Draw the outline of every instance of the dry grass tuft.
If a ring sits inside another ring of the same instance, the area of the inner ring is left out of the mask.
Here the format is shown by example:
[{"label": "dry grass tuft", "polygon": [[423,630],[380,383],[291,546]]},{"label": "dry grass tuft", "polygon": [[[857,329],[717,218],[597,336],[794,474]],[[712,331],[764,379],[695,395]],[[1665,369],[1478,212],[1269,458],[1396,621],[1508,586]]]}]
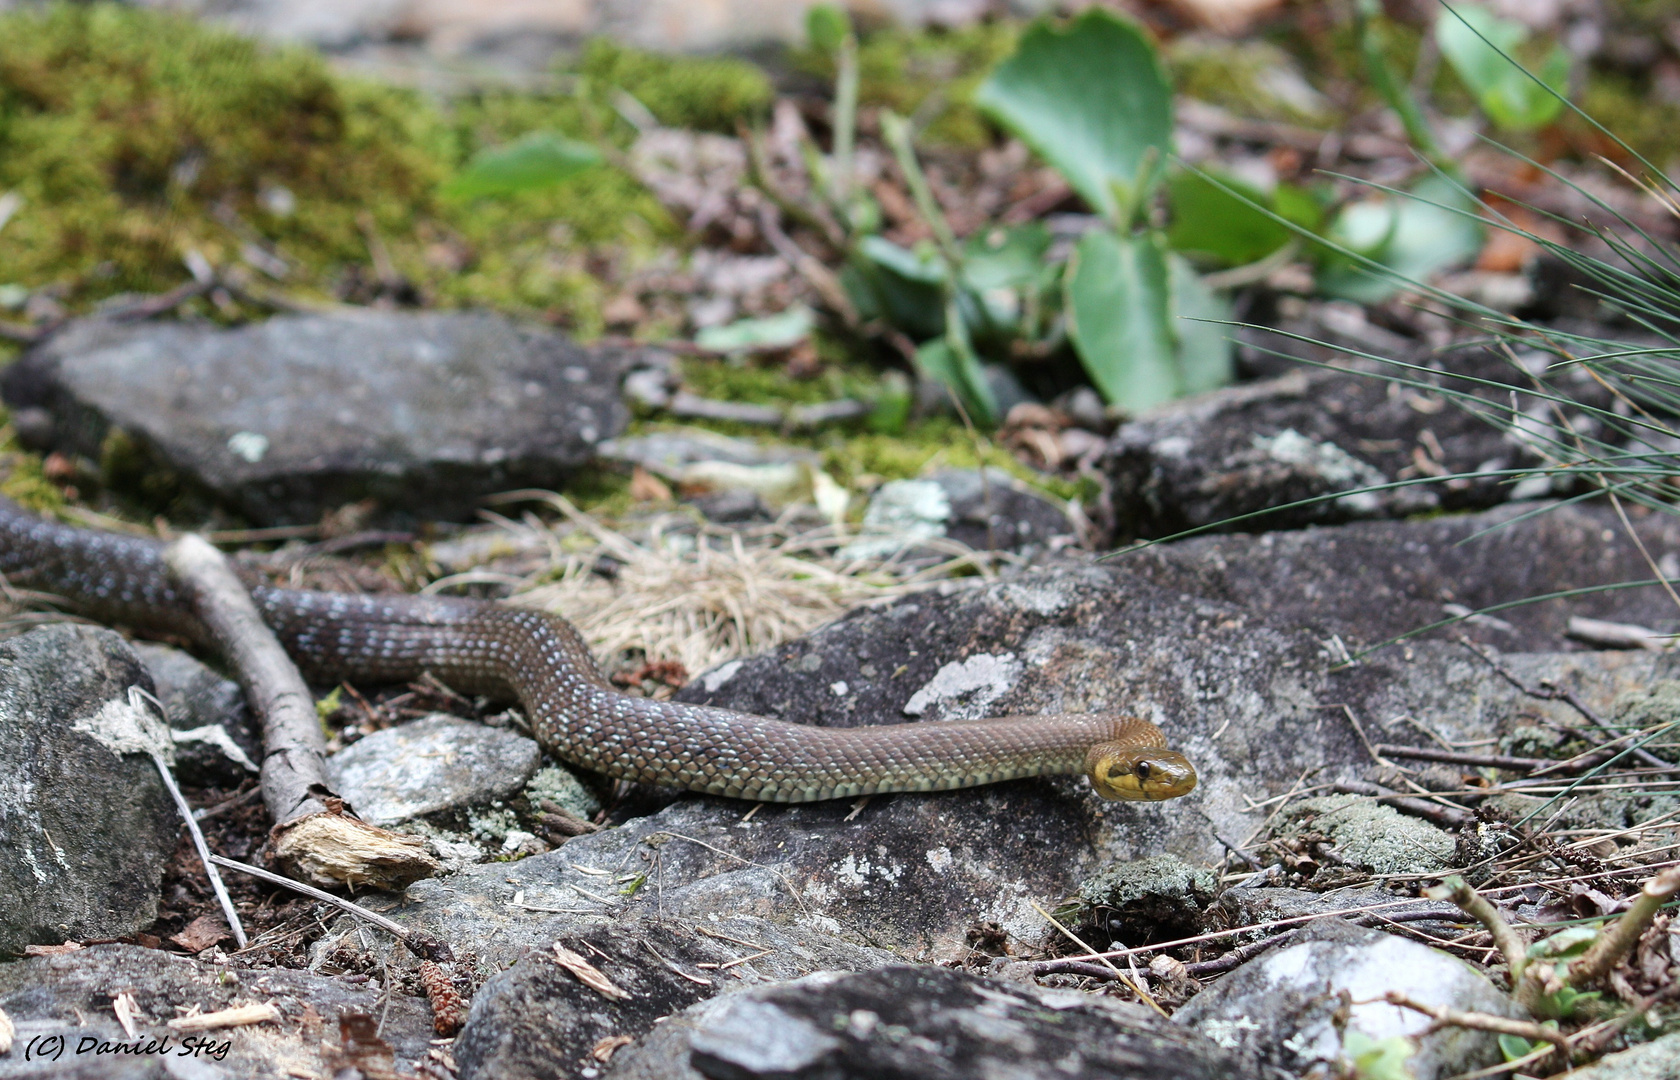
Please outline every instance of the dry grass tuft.
[{"label": "dry grass tuft", "polygon": [[[992,579],[999,557],[947,541],[923,541],[919,546],[946,556],[935,565],[908,565],[898,560],[844,560],[837,551],[854,537],[826,525],[800,531],[784,523],[730,530],[671,515],[652,522],[641,540],[607,527],[552,492],[519,492],[519,499],[540,501],[561,511],[564,520],[550,525],[530,515],[519,521],[495,518],[517,549],[548,548],[543,566],[515,576],[477,569],[434,581],[427,592],[467,583],[502,583],[515,588],[509,602],[557,613],[573,623],[604,662],[639,652],[649,664],[678,663],[690,675],[735,658],[769,649],[802,635],[858,607],[886,602],[966,572],[977,581]],[[609,559],[610,574],[598,570]]]}]

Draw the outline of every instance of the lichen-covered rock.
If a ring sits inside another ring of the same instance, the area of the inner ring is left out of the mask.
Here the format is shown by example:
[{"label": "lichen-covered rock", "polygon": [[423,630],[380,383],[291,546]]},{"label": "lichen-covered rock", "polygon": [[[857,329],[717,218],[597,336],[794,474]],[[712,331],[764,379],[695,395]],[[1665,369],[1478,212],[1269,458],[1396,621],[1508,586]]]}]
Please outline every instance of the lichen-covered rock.
[{"label": "lichen-covered rock", "polygon": [[1419,819],[1399,814],[1393,807],[1356,795],[1331,795],[1302,800],[1284,809],[1282,820],[1328,834],[1343,864],[1381,876],[1422,875],[1440,872],[1449,867],[1456,848],[1454,838],[1441,829]]},{"label": "lichen-covered rock", "polygon": [[1407,1062],[1415,1080],[1434,1080],[1502,1060],[1493,1034],[1452,1027],[1430,1032],[1432,1021],[1424,1015],[1381,1001],[1385,993],[1395,990],[1432,1005],[1518,1018],[1522,1011],[1480,973],[1451,955],[1399,937],[1332,920],[1317,925],[1303,936],[1313,938],[1267,952],[1211,985],[1173,1016],[1174,1021],[1231,1050],[1245,1052],[1294,1076],[1335,1065],[1345,1055],[1346,1034],[1356,1031],[1373,1043],[1392,1038],[1410,1039],[1413,1050]]},{"label": "lichen-covered rock", "polygon": [[117,937],[137,931],[156,918],[162,869],[176,842],[179,816],[154,763],[154,752],[166,760],[173,751],[167,728],[149,707],[130,703],[129,688],[152,689],[149,677],[131,648],[115,632],[81,625],[57,623],[0,643],[0,953],[18,953],[28,944],[54,944],[73,939]]},{"label": "lichen-covered rock", "polygon": [[1669,1080],[1680,1075],[1680,1034],[1669,1034],[1652,1042],[1609,1055],[1590,1065],[1568,1073],[1570,1080]]},{"label": "lichen-covered rock", "polygon": [[1137,1008],[1092,995],[993,982],[944,968],[899,966],[858,973],[821,972],[785,985],[753,989],[696,1007],[664,1024],[655,1036],[625,1051],[611,1074],[620,1080],[764,1080],[799,1077],[833,1080],[927,1080],[931,1078],[1008,1077],[1024,1080],[1092,1078],[1108,1080],[1215,1080],[1250,1074],[1245,1060]]},{"label": "lichen-covered rock", "polygon": [[1207,868],[1191,865],[1174,855],[1165,854],[1105,867],[1079,885],[1078,894],[1086,905],[1113,910],[1112,918],[1132,923],[1142,923],[1178,936],[1178,932],[1193,933],[1198,930],[1202,911],[1215,900],[1218,879]]},{"label": "lichen-covered rock", "polygon": [[125,324],[93,318],[73,323],[21,357],[0,379],[0,391],[12,407],[44,409],[52,418],[46,441],[58,449],[111,465],[127,446],[129,471],[164,467],[260,523],[317,522],[325,511],[369,498],[384,509],[433,518],[460,518],[474,513],[480,496],[512,487],[555,487],[627,422],[618,384],[627,358],[615,350],[579,347],[561,334],[490,313],[357,311],[321,315],[287,315],[232,330],[184,322]]},{"label": "lichen-covered rock", "polygon": [[436,714],[370,734],[328,759],[328,777],[364,820],[384,827],[438,811],[471,806],[517,794],[537,772],[541,754],[535,741],[513,732],[464,721],[444,714]]}]

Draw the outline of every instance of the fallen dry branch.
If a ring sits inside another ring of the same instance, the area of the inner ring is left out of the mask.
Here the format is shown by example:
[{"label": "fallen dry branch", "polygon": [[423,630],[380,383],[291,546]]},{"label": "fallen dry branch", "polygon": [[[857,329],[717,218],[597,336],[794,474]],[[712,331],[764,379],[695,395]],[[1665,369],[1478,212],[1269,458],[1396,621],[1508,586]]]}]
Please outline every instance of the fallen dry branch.
[{"label": "fallen dry branch", "polygon": [[193,1033],[217,1030],[260,1023],[277,1023],[282,1019],[279,1010],[271,1004],[253,1003],[229,1008],[212,1013],[181,1017],[167,1021],[166,1025],[177,1032]]},{"label": "fallen dry branch", "polygon": [[276,825],[328,809],[320,796],[331,794],[325,770],[325,744],[310,692],[296,668],[264,622],[245,588],[216,549],[202,538],[189,534],[170,544],[163,555],[173,580],[183,591],[220,652],[234,670],[263,729],[264,753],[261,771],[265,802]]},{"label": "fallen dry branch", "polygon": [[322,885],[367,885],[392,889],[437,872],[439,867],[418,840],[371,826],[343,813],[343,801],[334,795],[326,777],[324,741],[312,696],[298,670],[260,616],[249,594],[220,553],[203,538],[189,534],[170,544],[163,553],[166,566],[218,650],[231,665],[262,728],[264,748],[261,775],[265,802],[275,823],[271,837],[278,860],[289,870]]},{"label": "fallen dry branch", "polygon": [[1533,1042],[1548,1042],[1567,1057],[1569,1039],[1559,1031],[1531,1021],[1524,1021],[1490,1014],[1457,1010],[1418,1001],[1399,991],[1390,991],[1382,998],[1389,1004],[1413,1010],[1431,1017],[1439,1024],[1518,1036]]}]

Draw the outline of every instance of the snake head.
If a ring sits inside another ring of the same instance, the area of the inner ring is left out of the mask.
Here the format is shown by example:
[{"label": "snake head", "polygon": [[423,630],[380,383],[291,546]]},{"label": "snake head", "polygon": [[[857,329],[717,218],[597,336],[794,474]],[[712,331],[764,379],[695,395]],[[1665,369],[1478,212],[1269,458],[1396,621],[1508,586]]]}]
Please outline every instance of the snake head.
[{"label": "snake head", "polygon": [[1113,744],[1100,744],[1092,747],[1087,757],[1087,773],[1097,793],[1105,800],[1159,801],[1176,798],[1189,793],[1198,784],[1195,769],[1185,757],[1177,752],[1157,747],[1118,746]]}]

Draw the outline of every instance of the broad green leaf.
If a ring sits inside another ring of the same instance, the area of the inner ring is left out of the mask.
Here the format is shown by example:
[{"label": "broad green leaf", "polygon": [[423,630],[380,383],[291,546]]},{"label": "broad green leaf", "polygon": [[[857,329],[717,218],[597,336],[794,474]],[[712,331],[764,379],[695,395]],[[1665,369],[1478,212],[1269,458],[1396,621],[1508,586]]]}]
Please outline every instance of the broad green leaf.
[{"label": "broad green leaf", "polygon": [[703,329],[695,337],[695,345],[713,352],[739,354],[778,350],[792,347],[808,337],[815,324],[815,316],[811,309],[803,305],[795,305],[778,314],[759,318],[742,319],[728,325]]},{"label": "broad green leaf", "polygon": [[1172,176],[1166,183],[1172,222],[1166,231],[1169,245],[1176,251],[1203,262],[1219,266],[1236,266],[1256,262],[1284,246],[1294,236],[1288,226],[1267,215],[1273,201],[1260,191],[1229,176],[1182,171]]},{"label": "broad green leaf", "polygon": [[1016,52],[1002,63],[976,91],[973,102],[1054,166],[1085,201],[1111,221],[1117,221],[1124,209],[1116,188],[1134,204],[1140,200],[1139,180],[1172,152],[1172,94],[1153,43],[1137,24],[1095,5],[1058,30],[1049,20],[1038,20],[1022,37]]},{"label": "broad green leaf", "polygon": [[1529,946],[1527,953],[1530,958],[1559,958],[1572,957],[1583,953],[1599,936],[1601,926],[1597,923],[1589,923],[1566,928],[1535,942]]},{"label": "broad green leaf", "polygon": [[1042,222],[1035,221],[1021,226],[984,228],[973,234],[965,244],[962,272],[963,284],[979,292],[1000,288],[1016,288],[1032,285],[1041,279],[1046,255],[1052,240],[1049,231]]},{"label": "broad green leaf", "polygon": [[1065,306],[1070,336],[1092,382],[1108,401],[1134,412],[1174,399],[1181,391],[1176,365],[1176,340],[1169,319],[1171,292],[1166,258],[1152,237],[1123,237],[1105,229],[1088,232],[1076,246],[1065,280]]},{"label": "broad green leaf", "polygon": [[1461,189],[1433,173],[1420,180],[1405,198],[1378,193],[1345,206],[1328,231],[1328,237],[1347,249],[1366,256],[1393,273],[1370,272],[1343,256],[1330,255],[1318,275],[1318,290],[1327,295],[1365,303],[1376,303],[1396,293],[1404,282],[1424,282],[1436,272],[1475,256],[1480,250],[1483,239],[1483,225],[1464,214],[1474,212],[1475,204]]},{"label": "broad green leaf", "polygon": [[549,132],[535,132],[506,145],[479,151],[462,171],[444,185],[443,195],[453,198],[508,195],[557,185],[601,163],[604,155],[593,146]]},{"label": "broad green leaf", "polygon": [[936,285],[942,284],[946,278],[945,267],[934,251],[914,252],[877,235],[864,237],[858,247],[859,253],[870,261],[906,279]]},{"label": "broad green leaf", "polygon": [[950,388],[976,423],[989,426],[995,419],[996,403],[979,362],[972,352],[953,345],[950,334],[924,343],[916,350],[915,365],[922,376]]},{"label": "broad green leaf", "polygon": [[1168,258],[1173,321],[1171,327],[1177,339],[1175,353],[1181,394],[1192,394],[1218,388],[1231,382],[1234,375],[1230,325],[1222,325],[1233,317],[1225,299],[1208,288],[1187,260],[1175,255]]},{"label": "broad green leaf", "polygon": [[1547,125],[1560,114],[1567,91],[1571,64],[1568,52],[1558,45],[1547,53],[1535,73],[1544,85],[1537,84],[1521,66],[1516,53],[1530,35],[1522,23],[1501,18],[1483,6],[1466,3],[1453,5],[1438,16],[1435,31],[1437,43],[1452,67],[1476,96],[1481,107],[1496,124],[1513,130],[1528,130]]},{"label": "broad green leaf", "polygon": [[1496,1039],[1506,1062],[1518,1060],[1537,1049],[1537,1045],[1519,1036],[1508,1034],[1500,1034]]},{"label": "broad green leaf", "polygon": [[882,319],[916,339],[926,339],[944,333],[943,299],[945,274],[944,265],[935,257],[925,259],[882,238],[872,236],[864,239],[840,273],[841,283],[863,320]]},{"label": "broad green leaf", "polygon": [[1407,1063],[1416,1051],[1414,1045],[1403,1036],[1392,1036],[1379,1040],[1373,1039],[1357,1028],[1349,1027],[1343,1036],[1343,1050],[1353,1067],[1352,1075],[1359,1080],[1414,1080],[1415,1075]]},{"label": "broad green leaf", "polygon": [[844,9],[834,4],[823,3],[812,6],[806,13],[806,29],[808,41],[813,48],[824,53],[831,54],[838,51],[847,34],[852,32],[851,20]]}]

